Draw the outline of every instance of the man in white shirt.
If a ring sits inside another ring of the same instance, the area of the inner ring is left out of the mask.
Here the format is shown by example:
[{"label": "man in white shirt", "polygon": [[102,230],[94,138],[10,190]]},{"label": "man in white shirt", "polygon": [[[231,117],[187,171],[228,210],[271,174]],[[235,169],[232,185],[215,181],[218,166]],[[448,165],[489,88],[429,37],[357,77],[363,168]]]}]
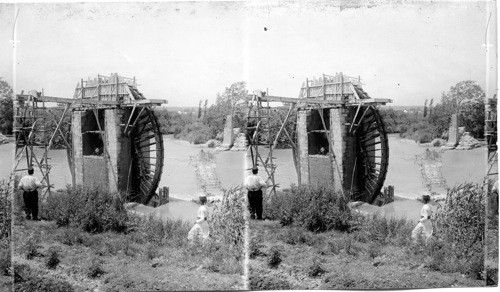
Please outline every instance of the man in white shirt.
[{"label": "man in white shirt", "polygon": [[42,183],[35,177],[33,176],[34,170],[31,166],[28,169],[28,175],[24,176],[20,181],[18,185],[18,189],[23,190],[23,197],[25,206],[25,210],[26,214],[28,220],[32,219],[33,220],[38,220],[38,193],[37,189],[43,187]]},{"label": "man in white shirt", "polygon": [[259,169],[255,167],[252,170],[252,174],[246,177],[244,182],[244,186],[248,189],[248,198],[249,208],[251,219],[255,219],[262,220],[262,205],[263,195],[262,188],[266,188],[267,186],[266,182],[262,178],[257,175]]}]

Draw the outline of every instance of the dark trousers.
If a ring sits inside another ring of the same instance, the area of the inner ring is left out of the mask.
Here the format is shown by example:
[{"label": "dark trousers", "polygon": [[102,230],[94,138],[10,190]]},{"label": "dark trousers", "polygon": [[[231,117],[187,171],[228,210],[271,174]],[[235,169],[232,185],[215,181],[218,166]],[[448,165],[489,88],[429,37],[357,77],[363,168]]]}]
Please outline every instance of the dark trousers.
[{"label": "dark trousers", "polygon": [[27,191],[23,192],[23,197],[25,206],[25,210],[27,218],[28,219],[38,220],[38,191],[36,190],[34,191],[27,192]]},{"label": "dark trousers", "polygon": [[262,212],[263,208],[262,207],[263,195],[262,190],[258,190],[256,191],[248,191],[248,205],[250,213],[252,219],[256,218],[258,219],[262,219]]}]

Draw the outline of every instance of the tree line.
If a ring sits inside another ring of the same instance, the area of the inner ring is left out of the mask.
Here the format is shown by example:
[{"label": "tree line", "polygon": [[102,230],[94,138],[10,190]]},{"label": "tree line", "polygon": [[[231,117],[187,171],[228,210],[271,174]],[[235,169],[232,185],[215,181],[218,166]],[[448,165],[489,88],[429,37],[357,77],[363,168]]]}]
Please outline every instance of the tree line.
[{"label": "tree line", "polygon": [[437,138],[447,139],[452,114],[457,114],[459,127],[465,127],[465,131],[469,132],[474,138],[484,139],[485,109],[485,94],[481,87],[474,81],[469,80],[459,82],[448,91],[442,93],[440,101],[434,105],[434,99],[425,99],[423,110],[418,109],[413,109],[409,111],[401,110],[396,110],[392,108],[381,108],[380,112],[388,133],[400,133],[401,137],[410,138],[421,143],[429,142]]},{"label": "tree line", "polygon": [[[400,133],[402,137],[410,138],[422,143],[429,142],[436,138],[447,139],[448,130],[452,114],[457,113],[459,126],[463,126],[474,138],[484,138],[485,100],[485,94],[481,87],[474,81],[467,80],[459,82],[448,91],[442,93],[440,101],[434,104],[434,98],[425,100],[423,109],[417,108],[407,111],[383,107],[379,109],[388,133]],[[245,128],[247,110],[246,105],[246,97],[248,93],[245,81],[240,81],[232,84],[221,92],[217,94],[215,103],[203,109],[201,101],[198,109],[190,112],[176,112],[164,107],[155,107],[155,112],[163,134],[173,134],[175,138],[187,140],[195,144],[204,143],[211,139],[221,140],[226,118],[229,114],[233,114],[233,127]],[[13,127],[13,106],[12,102],[13,94],[12,89],[7,82],[0,78],[0,132],[11,136]],[[273,113],[273,117],[270,122],[271,134],[276,134],[281,126],[278,116],[283,120],[288,109],[282,108],[276,108]],[[288,140],[284,137],[278,142],[278,148],[290,147]],[[289,133],[295,132],[291,123],[286,126]]]}]

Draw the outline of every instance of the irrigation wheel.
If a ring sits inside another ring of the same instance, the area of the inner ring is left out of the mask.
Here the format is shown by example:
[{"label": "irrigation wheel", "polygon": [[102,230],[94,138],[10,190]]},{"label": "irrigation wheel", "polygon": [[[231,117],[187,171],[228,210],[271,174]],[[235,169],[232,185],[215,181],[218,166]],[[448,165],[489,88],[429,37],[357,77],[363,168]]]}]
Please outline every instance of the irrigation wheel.
[{"label": "irrigation wheel", "polygon": [[373,106],[362,107],[361,111],[363,114],[356,117],[355,123],[357,126],[353,133],[356,138],[356,163],[358,184],[359,188],[356,195],[357,199],[372,203],[379,194],[385,180],[387,172],[389,155],[389,148],[387,135],[384,124],[377,108]]},{"label": "irrigation wheel", "polygon": [[146,107],[135,113],[133,119],[138,119],[137,123],[130,133],[132,144],[132,160],[130,176],[131,185],[130,200],[144,204],[148,203],[154,195],[162,175],[164,152],[162,135],[160,129],[157,119],[151,108]]}]

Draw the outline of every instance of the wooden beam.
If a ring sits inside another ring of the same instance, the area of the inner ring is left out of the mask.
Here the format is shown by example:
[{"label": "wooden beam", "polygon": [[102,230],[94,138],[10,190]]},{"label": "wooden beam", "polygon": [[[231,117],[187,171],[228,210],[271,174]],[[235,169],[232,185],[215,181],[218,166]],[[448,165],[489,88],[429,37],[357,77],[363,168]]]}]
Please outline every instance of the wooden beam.
[{"label": "wooden beam", "polygon": [[[371,99],[362,99],[342,101],[338,100],[323,100],[307,98],[296,98],[276,96],[265,96],[261,97],[257,97],[262,101],[274,102],[293,103],[315,104],[322,105],[338,105],[357,106],[361,103],[362,104],[368,104],[366,103],[375,104],[380,104],[391,103],[392,99],[373,98]],[[252,99],[253,95],[247,95],[247,99]]]},{"label": "wooden beam", "polygon": [[[124,103],[117,101],[112,101],[89,99],[81,99],[66,98],[47,96],[41,96],[39,97],[35,97],[37,100],[47,102],[53,102],[67,104],[72,104],[79,105],[77,104],[94,105],[110,105],[114,106],[123,105],[127,105],[134,106],[135,104],[140,105],[155,105],[168,104],[167,100],[161,99],[155,99],[133,100],[129,102]],[[19,97],[26,98],[30,97],[30,95],[16,95]]]}]

